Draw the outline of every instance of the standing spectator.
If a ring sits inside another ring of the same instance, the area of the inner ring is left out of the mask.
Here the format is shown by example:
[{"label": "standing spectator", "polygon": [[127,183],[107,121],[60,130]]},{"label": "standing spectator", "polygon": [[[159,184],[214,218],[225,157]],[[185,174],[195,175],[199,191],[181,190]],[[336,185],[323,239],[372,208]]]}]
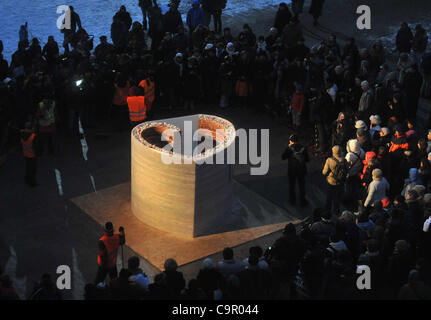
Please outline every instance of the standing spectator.
[{"label": "standing spectator", "polygon": [[113,42],[115,48],[118,53],[122,52],[126,49],[127,45],[127,41],[128,29],[126,24],[122,21],[120,19],[116,14],[113,18],[113,22],[111,25],[111,38]]},{"label": "standing spectator", "polygon": [[316,26],[317,26],[319,17],[322,15],[322,11],[324,2],[326,0],[312,0],[309,10],[309,12],[313,17],[313,25]]},{"label": "standing spectator", "polygon": [[302,31],[302,27],[298,19],[294,17],[292,18],[291,18],[289,23],[282,29],[282,40],[285,47],[285,48],[290,49],[295,47],[300,39],[303,38]]},{"label": "standing spectator", "polygon": [[204,12],[202,8],[201,9],[199,0],[193,0],[192,7],[188,12],[186,21],[189,29],[189,32],[192,33],[198,25],[203,24],[204,24]]},{"label": "standing spectator", "polygon": [[74,10],[73,6],[69,6],[69,10],[67,14],[71,15],[70,16],[70,28],[61,29],[61,32],[64,33],[64,40],[63,45],[65,49],[65,54],[69,53],[69,44],[72,43],[72,42],[77,30],[76,29],[78,26],[78,31],[82,29],[82,27],[80,17]]},{"label": "standing spectator", "polygon": [[408,282],[402,286],[398,294],[398,300],[431,300],[431,288],[424,283],[420,277],[420,273],[416,269],[412,269],[409,273],[408,278]]},{"label": "standing spectator", "polygon": [[123,5],[122,5],[119,10],[114,16],[114,18],[117,17],[117,19],[125,25],[127,29],[128,32],[132,24],[132,19],[129,12],[127,11],[125,6]]},{"label": "standing spectator", "polygon": [[168,32],[172,34],[176,33],[178,26],[183,26],[183,23],[180,12],[179,12],[177,7],[173,5],[170,5],[169,9],[162,17],[163,25],[165,34],[167,32]]},{"label": "standing spectator", "polygon": [[346,160],[343,158],[340,146],[336,145],[332,147],[332,157],[329,157],[326,161],[322,173],[326,178],[327,184],[326,207],[330,212],[333,208],[334,211],[338,216],[340,204],[340,200],[342,199],[344,191],[344,184],[346,180],[348,171]]},{"label": "standing spectator", "polygon": [[29,300],[62,300],[62,297],[60,292],[56,287],[49,274],[43,274],[41,280],[35,287],[30,297],[29,296]]},{"label": "standing spectator", "polygon": [[213,18],[214,22],[214,30],[217,34],[222,32],[222,22],[221,18],[222,14],[222,10],[226,7],[227,1],[228,0],[201,0],[202,5],[205,15],[205,25],[209,27],[209,26],[211,22],[211,18]]},{"label": "standing spectator", "polygon": [[298,182],[300,201],[300,206],[306,206],[308,202],[305,197],[305,177],[307,173],[307,168],[306,164],[309,160],[307,149],[299,143],[297,135],[293,134],[289,137],[289,144],[282,156],[282,160],[288,160],[288,168],[289,190],[289,200],[292,205],[296,205],[296,195],[295,190],[296,186],[296,182]]},{"label": "standing spectator", "polygon": [[296,89],[292,97],[291,103],[292,113],[292,121],[294,128],[296,132],[298,131],[301,125],[301,117],[303,110],[305,102],[305,97],[303,91],[302,85],[300,84],[296,84]]},{"label": "standing spectator", "polygon": [[149,21],[151,19],[150,15],[150,11],[149,8],[153,6],[154,3],[154,7],[158,7],[157,2],[156,0],[139,0],[139,2],[138,4],[142,11],[143,19],[143,23],[142,23],[144,31],[145,30],[147,30],[147,16]]},{"label": "standing spectator", "polygon": [[413,52],[415,55],[415,59],[417,64],[420,65],[421,61],[423,55],[426,51],[428,43],[428,38],[426,30],[423,28],[421,24],[417,24],[415,28],[415,32],[412,45]]},{"label": "standing spectator", "polygon": [[53,141],[55,129],[56,129],[55,124],[55,101],[47,97],[43,99],[43,101],[38,104],[37,114],[39,126],[40,152],[41,156],[46,145],[50,154],[54,153],[54,145]]},{"label": "standing spectator", "polygon": [[151,37],[152,42],[151,43],[151,50],[154,51],[157,47],[158,49],[159,44],[163,38],[164,33],[163,18],[162,13],[160,7],[156,6],[155,7],[151,7],[148,9],[149,15],[149,23],[148,36]]},{"label": "standing spectator", "polygon": [[234,253],[232,249],[228,247],[223,250],[223,260],[218,262],[216,266],[217,270],[227,279],[230,275],[236,275],[244,268],[238,262],[234,260]]},{"label": "standing spectator", "polygon": [[23,153],[25,161],[25,181],[29,186],[34,187],[38,184],[36,182],[37,162],[37,158],[34,145],[35,145],[35,141],[36,135],[33,128],[31,123],[27,122],[24,129],[20,131],[21,135],[21,140]]},{"label": "standing spectator", "polygon": [[396,46],[399,53],[410,53],[411,48],[412,46],[412,42],[414,37],[412,32],[410,28],[406,22],[401,23],[401,27],[398,32],[396,38]]},{"label": "standing spectator", "polygon": [[279,7],[275,17],[274,23],[274,27],[281,33],[285,27],[287,25],[288,25],[292,17],[292,15],[286,3],[284,2],[283,2],[279,4]]},{"label": "standing spectator", "polygon": [[98,257],[98,269],[95,281],[95,284],[100,284],[98,283],[103,282],[108,274],[111,280],[117,277],[118,273],[116,265],[117,263],[118,252],[118,248],[125,243],[125,237],[124,228],[122,227],[119,228],[119,233],[114,233],[114,227],[112,222],[106,222],[104,229],[104,234],[99,240],[98,244],[99,248]]},{"label": "standing spectator", "polygon": [[115,89],[114,97],[112,101],[111,118],[113,126],[117,131],[121,131],[128,125],[129,119],[129,111],[127,103],[127,99],[129,92],[130,88],[130,84],[128,80],[124,74],[118,73],[116,77],[114,85]]},{"label": "standing spectator", "polygon": [[367,197],[366,198],[364,204],[365,207],[368,207],[370,205],[374,205],[376,201],[380,201],[384,199],[387,195],[389,191],[389,184],[385,178],[383,177],[383,173],[379,168],[372,170],[372,174],[373,180],[368,187]]},{"label": "standing spectator", "polygon": [[183,276],[182,272],[177,271],[178,266],[177,262],[173,259],[167,259],[164,264],[165,271],[163,272],[166,276],[166,282],[167,286],[171,293],[173,297],[177,297],[178,298],[180,296],[181,292],[185,287],[185,280]]},{"label": "standing spectator", "polygon": [[300,14],[303,13],[304,0],[292,0],[291,4],[292,8],[292,11],[295,17],[299,17]]},{"label": "standing spectator", "polygon": [[358,112],[360,112],[364,114],[369,111],[370,108],[372,104],[372,89],[370,89],[368,81],[364,81],[361,83],[361,87],[363,92],[360,99],[359,103]]},{"label": "standing spectator", "polygon": [[147,276],[139,266],[140,262],[139,257],[135,256],[133,256],[128,259],[128,268],[127,270],[130,274],[129,280],[137,289],[141,291],[141,294],[146,291],[148,290],[149,282],[148,276]]},{"label": "standing spectator", "polygon": [[223,277],[220,273],[215,267],[213,262],[211,258],[206,258],[203,262],[203,268],[199,270],[196,280],[198,281],[200,287],[204,290],[207,299],[211,300],[214,298],[215,292],[219,287]]},{"label": "standing spectator", "polygon": [[44,46],[42,52],[42,56],[46,59],[47,63],[51,64],[51,63],[55,62],[55,61],[58,56],[59,52],[59,48],[57,42],[55,41],[53,36],[49,36],[48,39],[47,43]]}]

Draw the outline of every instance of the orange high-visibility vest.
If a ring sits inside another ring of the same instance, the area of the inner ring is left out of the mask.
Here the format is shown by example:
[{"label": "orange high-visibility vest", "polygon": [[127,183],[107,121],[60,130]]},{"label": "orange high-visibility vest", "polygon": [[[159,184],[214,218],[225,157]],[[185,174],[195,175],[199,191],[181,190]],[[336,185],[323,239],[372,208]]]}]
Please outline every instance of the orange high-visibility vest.
[{"label": "orange high-visibility vest", "polygon": [[141,87],[144,89],[144,93],[146,101],[146,105],[148,110],[151,110],[152,104],[155,98],[155,89],[154,82],[153,82],[149,79],[145,79],[140,82],[139,85]]},{"label": "orange high-visibility vest", "polygon": [[[24,157],[29,158],[35,158],[36,156],[33,146],[33,142],[36,135],[34,134],[36,133],[32,133],[27,140],[24,140],[22,137],[21,140]],[[32,131],[26,130],[21,130],[21,132],[30,132]]]},{"label": "orange high-visibility vest", "polygon": [[127,104],[128,102],[130,121],[135,122],[142,121],[146,119],[146,107],[145,100],[146,100],[144,96],[131,96],[127,98]]},{"label": "orange high-visibility vest", "polygon": [[[116,266],[118,253],[118,249],[120,245],[120,234],[115,234],[111,236],[109,236],[106,232],[99,240],[103,242],[105,246],[106,250],[106,255],[107,261],[105,267],[108,268],[112,268]],[[99,252],[98,257],[98,264],[99,266],[103,266],[102,257],[102,252]]]}]

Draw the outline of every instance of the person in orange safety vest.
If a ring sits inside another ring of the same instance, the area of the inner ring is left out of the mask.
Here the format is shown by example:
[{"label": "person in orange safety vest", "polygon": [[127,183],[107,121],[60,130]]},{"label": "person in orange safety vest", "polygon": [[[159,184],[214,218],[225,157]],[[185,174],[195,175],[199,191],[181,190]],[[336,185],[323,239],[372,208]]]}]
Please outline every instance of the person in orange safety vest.
[{"label": "person in orange safety vest", "polygon": [[117,261],[118,252],[118,248],[125,243],[125,237],[124,228],[122,227],[119,228],[119,233],[114,233],[114,227],[112,222],[106,222],[104,229],[104,234],[99,240],[98,265],[98,270],[95,282],[97,284],[105,281],[104,280],[108,274],[111,279],[117,278],[118,273],[116,265]]},{"label": "person in orange safety vest", "polygon": [[155,97],[155,87],[154,78],[150,73],[146,78],[139,83],[139,86],[143,88],[144,90],[144,94],[146,101],[146,103],[147,111],[151,111],[152,105],[154,101]]},{"label": "person in orange safety vest", "polygon": [[134,126],[146,120],[147,116],[146,98],[143,94],[142,89],[138,87],[132,87],[129,91],[129,95],[127,99],[127,102],[129,110],[129,117],[133,127]]},{"label": "person in orange safety vest", "polygon": [[25,161],[25,181],[29,186],[34,187],[38,184],[36,183],[37,161],[37,157],[35,151],[34,144],[36,136],[33,128],[31,123],[27,122],[25,125],[25,129],[20,130],[21,141],[23,153]]}]

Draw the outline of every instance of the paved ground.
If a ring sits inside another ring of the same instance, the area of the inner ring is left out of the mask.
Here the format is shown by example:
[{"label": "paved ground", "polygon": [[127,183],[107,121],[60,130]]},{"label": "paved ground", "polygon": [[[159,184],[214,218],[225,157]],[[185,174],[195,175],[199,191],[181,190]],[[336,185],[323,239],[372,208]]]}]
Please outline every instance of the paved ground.
[{"label": "paved ground", "polygon": [[[27,188],[23,182],[23,160],[19,149],[11,153],[0,169],[0,266],[13,277],[19,294],[25,298],[43,272],[55,274],[57,266],[66,264],[72,267],[73,277],[73,290],[65,293],[66,298],[82,299],[83,285],[94,280],[96,268],[97,240],[101,233],[100,225],[72,204],[69,199],[130,181],[130,139],[128,133],[113,135],[105,139],[96,138],[94,130],[86,130],[85,136],[88,152],[83,154],[80,138],[66,139],[59,137],[56,141],[56,155],[42,157],[39,162],[38,178],[40,185],[35,189]],[[338,31],[339,39],[353,34],[361,43],[372,35],[381,35],[399,24],[402,20],[415,21],[429,21],[429,0],[415,0],[415,7],[400,0],[386,1],[348,1],[334,0],[326,2],[321,24]],[[249,176],[249,166],[239,165],[234,167],[234,179],[281,207],[287,208],[287,183],[285,177],[286,169],[280,158],[290,132],[281,119],[275,119],[265,114],[245,113],[236,109],[221,111],[216,107],[198,111],[217,114],[233,122],[237,128],[270,128],[270,169],[268,175],[260,177]],[[273,20],[275,8],[271,7],[257,12],[252,10],[237,17],[234,24],[231,18],[225,18],[225,25],[232,25],[236,29],[244,23],[248,22],[259,36],[269,29]],[[314,159],[310,165],[307,189],[313,206],[322,202],[320,167],[323,159]],[[369,32],[358,31],[355,26],[357,5],[371,3],[373,15],[373,30]],[[306,37],[309,44],[317,43],[319,37],[327,36],[328,32],[313,29],[309,15],[304,13],[303,24],[319,36],[310,33]],[[201,264],[201,260],[180,267],[188,280],[195,275]],[[246,257],[252,242],[234,248],[237,259]],[[276,233],[254,241],[263,247],[270,245],[280,234]],[[144,270],[151,276],[159,271],[142,259]],[[135,253],[125,247],[125,259]],[[215,260],[221,259],[221,252],[210,256]],[[169,115],[161,113],[160,119]],[[385,4],[390,3],[392,10]]]}]

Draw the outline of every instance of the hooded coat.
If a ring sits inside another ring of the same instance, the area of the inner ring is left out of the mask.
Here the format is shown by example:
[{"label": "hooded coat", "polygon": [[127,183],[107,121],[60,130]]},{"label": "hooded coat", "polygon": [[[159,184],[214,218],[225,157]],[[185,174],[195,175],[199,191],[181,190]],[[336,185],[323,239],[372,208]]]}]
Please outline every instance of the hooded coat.
[{"label": "hooded coat", "polygon": [[404,187],[401,194],[405,198],[407,197],[408,191],[412,190],[416,185],[421,185],[422,183],[419,178],[418,171],[418,169],[416,168],[411,168],[409,171],[409,177],[410,178],[406,179],[405,178]]},{"label": "hooded coat", "polygon": [[362,150],[357,139],[352,139],[347,142],[347,148],[346,146],[347,153],[345,158],[348,164],[349,168],[349,176],[353,177],[359,174],[363,167],[363,163],[362,162],[365,158],[365,154],[364,150]]},{"label": "hooded coat", "polygon": [[204,24],[204,12],[202,8],[200,6],[199,0],[194,0],[193,2],[193,6],[188,12],[186,21],[190,32],[194,32],[192,31],[200,24]]}]

